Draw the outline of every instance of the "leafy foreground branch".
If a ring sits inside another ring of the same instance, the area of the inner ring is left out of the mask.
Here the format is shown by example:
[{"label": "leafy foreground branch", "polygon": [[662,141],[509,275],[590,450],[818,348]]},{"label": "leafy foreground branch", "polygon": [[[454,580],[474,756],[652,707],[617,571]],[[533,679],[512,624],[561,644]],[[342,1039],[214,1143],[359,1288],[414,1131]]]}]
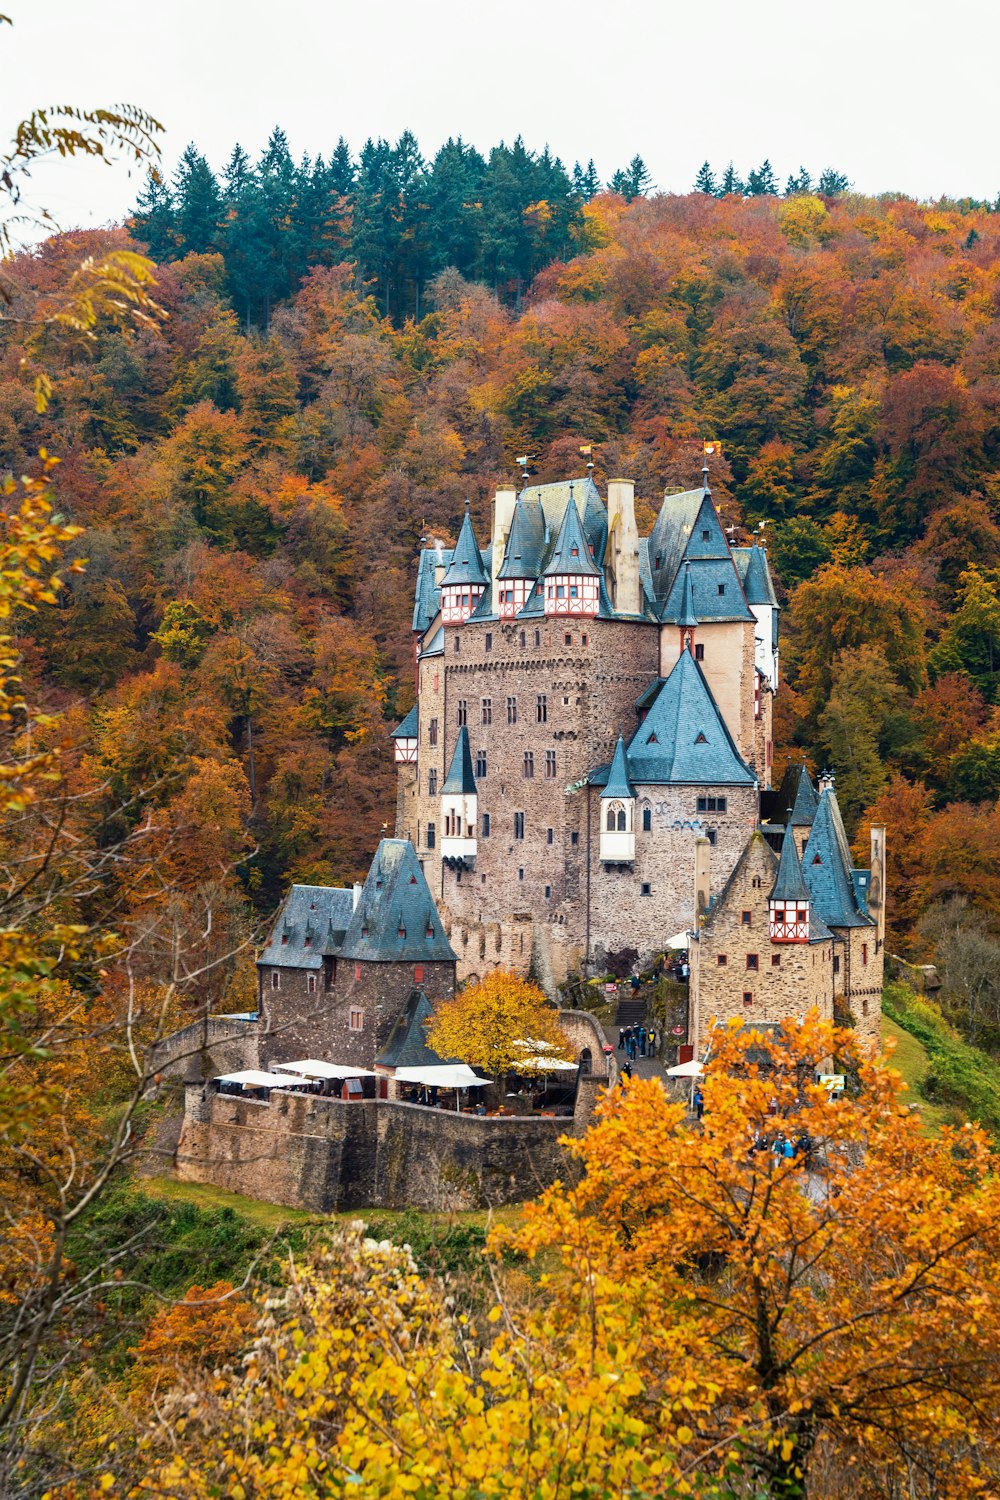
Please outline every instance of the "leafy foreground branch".
[{"label": "leafy foreground branch", "polygon": [[[406,1251],[364,1239],[361,1225],[333,1240],[305,1265],[290,1264],[286,1291],[259,1302],[256,1335],[243,1359],[158,1397],[158,1423],[141,1441],[142,1478],[125,1466],[100,1481],[120,1493],[184,1497],[430,1497],[697,1496],[706,1497],[976,1497],[997,1493],[1000,1318],[993,1292],[1000,1266],[1000,1192],[987,1139],[971,1126],[929,1143],[899,1093],[899,1076],[871,1059],[857,1058],[862,1091],[836,1103],[812,1082],[818,1063],[853,1052],[851,1037],[809,1018],[766,1046],[757,1034],[725,1033],[705,1077],[706,1119],[695,1127],[654,1081],[636,1081],[608,1096],[590,1133],[571,1147],[584,1172],[576,1186],[557,1185],[526,1210],[518,1228],[494,1232],[496,1302],[483,1321],[418,1272]],[[793,1160],[750,1147],[778,1131],[808,1140]]]}]

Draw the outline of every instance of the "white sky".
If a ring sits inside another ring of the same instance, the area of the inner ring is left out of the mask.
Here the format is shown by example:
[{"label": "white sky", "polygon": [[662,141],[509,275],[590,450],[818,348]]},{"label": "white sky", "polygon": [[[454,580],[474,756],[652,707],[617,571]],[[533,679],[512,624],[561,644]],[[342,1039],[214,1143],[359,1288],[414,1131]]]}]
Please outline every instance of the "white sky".
[{"label": "white sky", "polygon": [[[861,191],[901,190],[922,198],[946,194],[994,198],[1000,190],[1000,156],[995,117],[995,68],[1000,49],[1000,4],[986,0],[771,0],[502,0],[202,0],[0,0],[15,27],[0,27],[0,144],[31,107],[52,102],[141,104],[165,123],[164,162],[169,169],[190,139],[220,168],[237,138],[255,157],[275,122],[286,129],[293,152],[328,152],[342,133],[356,151],[369,134],[394,138],[409,126],[428,155],[451,133],[484,148],[520,132],[533,150],[548,143],[567,163],[592,156],[603,179],[640,151],[659,189],[686,191],[706,156],[718,170],[732,157],[743,174],[768,155],[782,179],[802,162],[815,173],[827,164],[843,169]],[[69,228],[121,218],[132,204],[139,180],[124,169],[54,163],[37,168],[31,194]]]}]

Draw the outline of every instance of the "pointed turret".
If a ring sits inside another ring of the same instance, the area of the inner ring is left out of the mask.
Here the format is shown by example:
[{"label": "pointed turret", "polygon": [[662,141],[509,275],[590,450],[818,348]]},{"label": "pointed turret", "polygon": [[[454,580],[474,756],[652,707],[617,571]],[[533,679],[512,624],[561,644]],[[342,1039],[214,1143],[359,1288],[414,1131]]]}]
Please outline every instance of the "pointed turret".
[{"label": "pointed turret", "polygon": [[467,728],[463,725],[460,729],[441,795],[441,817],[442,825],[441,854],[443,860],[452,865],[471,865],[477,850],[477,795]]},{"label": "pointed turret", "polygon": [[741,757],[699,666],[688,651],[682,653],[627,748],[632,784],[755,785],[754,774]]},{"label": "pointed turret", "polygon": [[793,829],[790,821],[786,826],[776,878],[769,899],[770,935],[772,941],[778,943],[808,943],[810,936],[810,895],[803,876]]},{"label": "pointed turret", "polygon": [[498,617],[502,619],[512,619],[526,603],[540,572],[544,547],[545,525],[541,508],[537,501],[520,496],[515,505],[503,559],[498,571],[495,589],[495,606]]},{"label": "pointed turret", "polygon": [[803,857],[803,872],[813,906],[830,928],[846,928],[874,925],[859,900],[849,846],[833,785],[827,784],[821,794]]},{"label": "pointed turret", "polygon": [[606,786],[601,794],[600,858],[605,863],[633,863],[635,855],[635,840],[634,823],[635,793],[630,781],[627,754],[623,738],[619,735]]},{"label": "pointed turret", "polygon": [[467,501],[463,521],[450,564],[441,582],[441,602],[442,618],[445,624],[464,623],[476,607],[489,579],[475,535]]},{"label": "pointed turret", "polygon": [[546,615],[572,615],[590,617],[596,616],[599,608],[601,571],[592,557],[571,488],[571,493],[549,561],[543,571]]}]

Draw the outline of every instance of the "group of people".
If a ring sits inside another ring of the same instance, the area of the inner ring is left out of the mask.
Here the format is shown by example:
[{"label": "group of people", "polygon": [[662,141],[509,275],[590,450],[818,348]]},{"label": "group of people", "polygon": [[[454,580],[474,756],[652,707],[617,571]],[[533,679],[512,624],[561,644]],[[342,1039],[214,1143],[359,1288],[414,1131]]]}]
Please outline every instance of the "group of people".
[{"label": "group of people", "polygon": [[793,1139],[783,1132],[778,1132],[771,1136],[755,1129],[753,1141],[748,1150],[749,1156],[759,1153],[769,1153],[777,1157],[787,1160],[802,1158],[807,1166],[811,1164],[814,1153],[814,1141],[807,1131],[802,1131]]},{"label": "group of people", "polygon": [[618,1048],[625,1051],[627,1060],[633,1063],[637,1057],[655,1056],[657,1041],[657,1035],[654,1027],[637,1024],[627,1027],[620,1027]]}]

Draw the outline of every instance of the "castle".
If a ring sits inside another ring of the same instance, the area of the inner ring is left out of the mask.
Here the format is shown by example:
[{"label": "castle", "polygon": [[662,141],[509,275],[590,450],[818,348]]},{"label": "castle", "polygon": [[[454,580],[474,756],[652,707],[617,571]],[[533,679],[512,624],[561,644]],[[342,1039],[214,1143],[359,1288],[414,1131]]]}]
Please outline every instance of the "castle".
[{"label": "castle", "polygon": [[535,974],[551,991],[571,973],[600,973],[611,954],[634,948],[646,960],[688,930],[691,973],[688,1046],[703,1046],[711,1016],[774,1020],[815,1003],[828,1016],[841,995],[863,1034],[878,1036],[884,936],[884,828],[873,829],[871,870],[854,868],[832,782],[815,789],[804,767],[792,771],[778,794],[772,790],[772,709],[778,682],[778,604],[764,548],[730,544],[704,475],[702,488],[666,495],[649,537],[638,536],[632,482],[610,480],[606,505],[591,478],[496,491],[490,544],[481,550],[467,507],[455,548],[426,547],[419,557],[413,620],[417,703],[393,734],[398,775],[396,836],[411,841],[442,913],[462,981],[497,966]]}]

